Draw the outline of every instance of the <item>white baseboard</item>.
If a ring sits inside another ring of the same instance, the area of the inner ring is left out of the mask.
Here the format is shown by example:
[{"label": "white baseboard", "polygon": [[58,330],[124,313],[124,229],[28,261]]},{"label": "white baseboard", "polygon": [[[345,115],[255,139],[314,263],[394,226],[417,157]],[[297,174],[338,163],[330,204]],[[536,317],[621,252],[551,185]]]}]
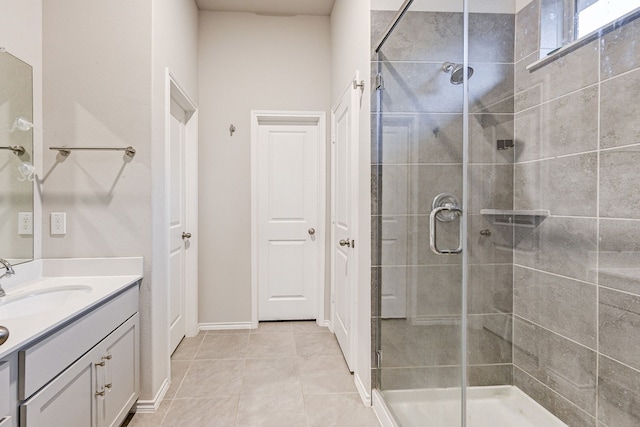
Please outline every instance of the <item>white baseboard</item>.
[{"label": "white baseboard", "polygon": [[362,400],[365,405],[370,406],[371,406],[371,396],[370,392],[364,385],[360,377],[357,373],[354,373],[354,381],[357,389]]},{"label": "white baseboard", "polygon": [[329,320],[325,320],[322,326],[326,327],[330,330],[329,331],[333,333],[334,332],[333,327],[333,325],[331,321]]},{"label": "white baseboard", "polygon": [[372,396],[373,406],[374,411],[380,422],[383,427],[398,427],[398,426],[378,390],[373,390]]},{"label": "white baseboard", "polygon": [[199,331],[208,330],[225,330],[246,329],[252,329],[252,322],[239,322],[235,323],[231,322],[221,322],[219,323],[199,323]]},{"label": "white baseboard", "polygon": [[167,392],[170,386],[170,380],[166,378],[160,389],[152,400],[138,400],[135,406],[137,413],[155,413],[159,407]]}]

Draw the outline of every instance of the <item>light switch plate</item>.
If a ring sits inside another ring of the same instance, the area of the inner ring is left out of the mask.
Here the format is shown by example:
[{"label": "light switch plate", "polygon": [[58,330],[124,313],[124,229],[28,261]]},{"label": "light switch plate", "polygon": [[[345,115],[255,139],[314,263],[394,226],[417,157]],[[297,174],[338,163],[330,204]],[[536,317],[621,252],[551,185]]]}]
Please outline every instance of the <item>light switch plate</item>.
[{"label": "light switch plate", "polygon": [[50,217],[50,231],[51,235],[66,235],[66,212],[51,212]]}]

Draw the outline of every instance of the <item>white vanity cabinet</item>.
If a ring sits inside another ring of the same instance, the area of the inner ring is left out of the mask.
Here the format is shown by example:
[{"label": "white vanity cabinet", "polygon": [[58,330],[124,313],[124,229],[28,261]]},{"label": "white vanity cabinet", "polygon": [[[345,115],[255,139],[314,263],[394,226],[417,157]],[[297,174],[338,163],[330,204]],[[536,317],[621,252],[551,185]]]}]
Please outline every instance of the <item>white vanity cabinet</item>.
[{"label": "white vanity cabinet", "polygon": [[15,362],[8,359],[0,361],[0,427],[11,427],[14,419],[12,408],[12,402],[15,406],[15,398],[12,399],[16,389],[15,382],[12,385],[11,367]]},{"label": "white vanity cabinet", "polygon": [[133,286],[121,294],[39,341],[19,351],[19,361],[18,390],[20,427],[88,427],[119,426],[137,399],[139,390],[139,333],[138,294],[137,286]]}]

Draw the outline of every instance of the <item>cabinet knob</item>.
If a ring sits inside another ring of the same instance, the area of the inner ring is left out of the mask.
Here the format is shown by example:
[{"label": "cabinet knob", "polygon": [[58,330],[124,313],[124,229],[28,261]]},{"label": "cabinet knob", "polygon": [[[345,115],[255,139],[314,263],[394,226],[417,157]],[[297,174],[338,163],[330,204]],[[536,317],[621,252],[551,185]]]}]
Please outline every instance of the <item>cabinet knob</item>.
[{"label": "cabinet knob", "polygon": [[95,395],[100,396],[105,396],[105,392],[104,390],[102,391],[96,392]]},{"label": "cabinet knob", "polygon": [[2,326],[0,326],[0,345],[2,345],[9,337],[9,331],[6,327]]}]

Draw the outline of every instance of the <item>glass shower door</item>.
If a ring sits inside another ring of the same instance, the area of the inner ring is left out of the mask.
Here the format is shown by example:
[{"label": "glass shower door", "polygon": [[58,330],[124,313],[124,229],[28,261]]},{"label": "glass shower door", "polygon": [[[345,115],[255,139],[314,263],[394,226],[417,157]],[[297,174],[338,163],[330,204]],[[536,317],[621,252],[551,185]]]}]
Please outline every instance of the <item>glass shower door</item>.
[{"label": "glass shower door", "polygon": [[640,304],[637,269],[640,235],[637,208],[640,198],[635,179],[638,160],[637,121],[631,120],[640,82],[640,63],[633,47],[640,33],[640,12],[631,13],[552,56],[548,54],[575,32],[574,5],[585,8],[594,2],[466,0],[454,3],[406,0],[400,12],[372,10],[373,70],[379,87],[373,118],[376,136],[372,146],[373,327],[377,338],[372,359],[375,402],[383,402],[400,427],[496,426],[545,427],[612,425],[639,425],[635,402],[639,400],[640,359],[631,357],[628,344],[638,336],[637,311],[628,308]]},{"label": "glass shower door", "polygon": [[489,421],[496,426],[528,426],[527,420],[501,418],[510,411],[516,414],[519,409],[511,405],[513,388],[513,339],[513,250],[514,222],[523,220],[513,216],[514,150],[514,55],[515,21],[513,5],[481,0],[468,0],[468,113],[467,117],[468,157],[466,180],[469,198],[465,210],[467,222],[467,264],[468,279],[466,284],[467,388],[465,395],[466,427],[482,426]]},{"label": "glass shower door", "polygon": [[[372,155],[374,182],[373,228],[374,234],[373,276],[377,291],[374,310],[376,332],[378,336],[373,377],[387,405],[401,426],[423,426],[428,425],[453,427],[462,425],[464,381],[464,363],[463,275],[465,236],[463,231],[464,119],[464,94],[462,82],[464,32],[463,1],[448,4],[447,10],[423,7],[419,10],[411,6],[401,13],[379,11],[372,14],[374,48],[385,33],[389,35],[379,48],[373,65],[377,80],[377,108],[372,120],[376,127],[377,138]],[[391,33],[386,33],[389,23],[401,16]]]}]

